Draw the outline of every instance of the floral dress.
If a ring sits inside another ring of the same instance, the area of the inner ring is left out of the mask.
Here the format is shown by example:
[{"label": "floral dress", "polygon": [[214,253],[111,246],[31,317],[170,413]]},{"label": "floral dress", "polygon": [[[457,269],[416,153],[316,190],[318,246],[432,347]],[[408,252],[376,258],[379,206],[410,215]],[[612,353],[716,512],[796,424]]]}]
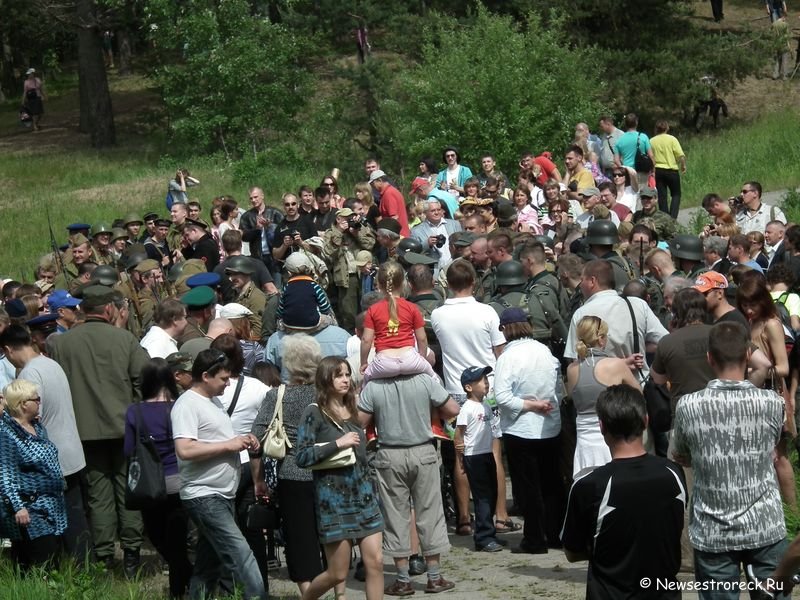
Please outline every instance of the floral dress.
[{"label": "floral dress", "polygon": [[359,446],[354,448],[356,461],[354,465],[341,468],[325,470],[314,470],[314,476],[318,530],[321,544],[327,544],[345,540],[358,540],[383,530],[384,525],[375,484],[367,464],[365,436],[360,426],[352,421],[336,422],[314,403],[306,408],[300,421],[294,458],[298,466],[306,468],[336,454],[338,450],[335,440],[349,432],[358,433],[360,440]]}]

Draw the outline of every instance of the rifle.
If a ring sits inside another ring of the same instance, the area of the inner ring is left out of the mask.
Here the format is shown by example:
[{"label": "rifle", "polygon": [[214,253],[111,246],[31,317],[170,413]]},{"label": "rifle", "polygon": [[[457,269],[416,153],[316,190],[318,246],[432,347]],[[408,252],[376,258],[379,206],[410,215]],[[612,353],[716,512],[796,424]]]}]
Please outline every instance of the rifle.
[{"label": "rifle", "polygon": [[639,260],[640,272],[640,277],[644,277],[644,266],[643,245],[643,240],[641,239],[639,240],[640,250]]},{"label": "rifle", "polygon": [[60,273],[64,274],[66,284],[68,289],[70,285],[70,276],[65,267],[62,256],[55,238],[52,226],[49,210],[49,204],[45,201],[46,214],[49,232],[51,249],[53,253],[55,261]]},{"label": "rifle", "polygon": [[140,301],[137,292],[135,288],[135,284],[131,278],[128,278],[127,285],[129,290],[133,301],[135,315],[138,322],[140,331],[138,335],[143,335],[143,321],[141,311]]}]

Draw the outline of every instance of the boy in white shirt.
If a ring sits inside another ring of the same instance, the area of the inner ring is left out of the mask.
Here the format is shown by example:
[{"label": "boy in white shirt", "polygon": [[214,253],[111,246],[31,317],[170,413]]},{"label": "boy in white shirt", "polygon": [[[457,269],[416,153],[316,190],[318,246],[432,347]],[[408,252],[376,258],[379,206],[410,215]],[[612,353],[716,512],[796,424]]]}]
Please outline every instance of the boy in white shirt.
[{"label": "boy in white shirt", "polygon": [[456,421],[455,444],[459,465],[466,473],[473,499],[475,511],[474,543],[476,551],[495,552],[502,550],[504,546],[496,539],[496,531],[493,519],[497,496],[497,486],[496,465],[492,451],[493,438],[493,413],[491,407],[484,401],[489,389],[488,374],[492,371],[491,367],[473,367],[464,370],[460,378],[462,387],[467,395],[467,401],[462,405]]}]

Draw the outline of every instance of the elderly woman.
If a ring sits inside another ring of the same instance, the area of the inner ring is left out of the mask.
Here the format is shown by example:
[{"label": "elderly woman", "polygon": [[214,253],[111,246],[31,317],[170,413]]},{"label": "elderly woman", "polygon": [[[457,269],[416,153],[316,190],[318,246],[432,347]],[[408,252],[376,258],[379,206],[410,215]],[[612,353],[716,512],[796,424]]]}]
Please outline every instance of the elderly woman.
[{"label": "elderly woman", "polygon": [[[279,462],[277,495],[282,517],[286,560],[290,579],[298,585],[301,593],[305,593],[313,579],[324,571],[315,514],[315,501],[313,475],[311,471],[297,466],[295,459],[298,429],[301,417],[308,406],[316,401],[315,378],[317,367],[322,360],[321,349],[317,341],[309,335],[298,333],[286,337],[283,343],[283,366],[289,376],[289,383],[268,391],[253,422],[251,432],[261,440],[273,418],[279,397],[282,403],[283,424],[292,447],[287,449],[286,457]],[[251,457],[250,464],[257,497],[269,496],[264,475],[264,463],[261,456]],[[337,592],[345,592],[343,584]]]},{"label": "elderly woman", "polygon": [[516,552],[535,554],[546,554],[549,547],[560,547],[559,532],[563,516],[564,499],[563,486],[559,473],[560,442],[559,435],[561,426],[558,387],[560,372],[559,363],[546,346],[533,339],[533,330],[524,311],[517,307],[504,310],[500,318],[500,328],[507,341],[502,354],[498,357],[495,369],[494,392],[500,412],[500,421],[512,485],[524,520],[523,538]]},{"label": "elderly woman", "polygon": [[12,540],[12,557],[25,569],[54,560],[60,551],[61,537],[68,525],[64,497],[64,481],[58,459],[57,447],[48,439],[45,429],[38,421],[41,400],[35,383],[24,380],[15,380],[4,388],[5,411],[0,418],[0,502],[0,524],[2,536]]}]

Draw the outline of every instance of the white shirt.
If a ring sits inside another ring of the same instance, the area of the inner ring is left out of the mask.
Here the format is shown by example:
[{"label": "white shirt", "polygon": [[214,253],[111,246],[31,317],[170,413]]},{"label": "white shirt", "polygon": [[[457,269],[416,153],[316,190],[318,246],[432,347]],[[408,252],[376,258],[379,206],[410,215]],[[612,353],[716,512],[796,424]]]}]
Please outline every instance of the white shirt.
[{"label": "white shirt", "polygon": [[[571,321],[564,354],[566,358],[576,358],[576,326],[584,316],[595,316],[601,318],[609,327],[607,351],[612,356],[624,358],[633,354],[633,331],[630,311],[625,301],[613,289],[594,293],[574,314]],[[645,342],[657,342],[668,333],[646,302],[640,298],[629,297],[636,320],[639,340],[639,352],[645,354]],[[650,369],[646,362],[641,372],[646,376]]]},{"label": "white shirt", "polygon": [[[508,434],[528,439],[547,439],[557,436],[561,430],[559,385],[560,377],[560,366],[547,347],[539,342],[531,339],[521,339],[508,343],[496,363],[494,388],[495,398],[500,410],[500,426],[504,435]],[[551,401],[555,408],[546,416],[533,412],[522,412],[523,400],[528,397]]]},{"label": "white shirt", "polygon": [[760,208],[756,213],[751,215],[749,211],[745,208],[736,214],[736,225],[739,227],[742,234],[746,234],[753,231],[764,232],[768,223],[773,220],[778,220],[785,224],[786,220],[785,214],[779,207],[770,205],[762,202]]},{"label": "white shirt", "polygon": [[[431,325],[438,340],[442,351],[445,387],[449,394],[464,395],[460,380],[461,374],[467,368],[473,366],[488,366],[494,368],[496,361],[493,348],[505,343],[505,338],[499,328],[499,317],[496,311],[489,306],[476,301],[474,297],[447,299],[443,305],[435,309],[431,315]],[[494,376],[490,372],[489,379],[490,385]]]},{"label": "white shirt", "polygon": [[[174,439],[188,439],[203,442],[221,442],[230,440],[235,435],[232,423],[219,399],[215,397],[209,399],[189,389],[180,396],[171,410],[171,419]],[[205,460],[188,460],[177,459],[181,485],[179,497],[183,500],[210,496],[218,494],[230,500],[235,497],[240,475],[240,460],[238,452],[227,452]]]},{"label": "white shirt", "polygon": [[465,426],[464,439],[464,455],[469,456],[492,453],[493,438],[492,423],[493,418],[492,411],[486,401],[479,402],[472,400],[467,400],[461,407],[456,422],[456,426]]},{"label": "white shirt", "polygon": [[[250,433],[255,418],[267,393],[271,388],[255,378],[243,375],[243,383],[238,400],[231,418],[235,434],[240,435]],[[228,386],[219,398],[223,406],[227,412],[233,399],[239,378],[231,378]],[[249,462],[249,455],[246,449],[239,453],[242,464]]]},{"label": "white shirt", "polygon": [[150,358],[165,358],[173,353],[178,352],[176,341],[167,334],[165,330],[155,325],[153,325],[139,343],[149,354]]},{"label": "white shirt", "polygon": [[[593,222],[595,218],[591,211],[586,211],[578,216],[575,221],[582,229],[588,228],[589,223]],[[620,223],[619,218],[615,212],[609,209],[610,220],[618,227]]]}]

